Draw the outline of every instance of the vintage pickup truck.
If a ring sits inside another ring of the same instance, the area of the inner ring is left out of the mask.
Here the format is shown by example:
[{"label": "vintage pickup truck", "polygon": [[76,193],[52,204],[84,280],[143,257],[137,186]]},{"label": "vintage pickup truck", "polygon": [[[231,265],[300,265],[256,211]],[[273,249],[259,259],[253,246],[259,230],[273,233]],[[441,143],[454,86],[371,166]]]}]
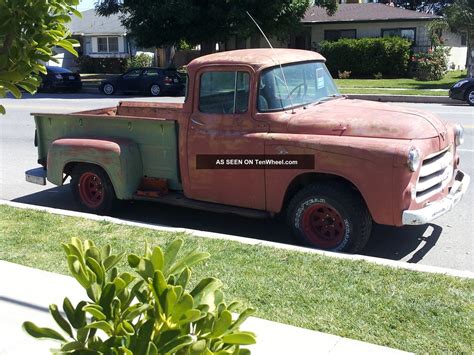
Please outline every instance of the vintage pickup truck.
[{"label": "vintage pickup truck", "polygon": [[202,209],[253,216],[285,215],[293,234],[309,246],[336,251],[359,252],[370,237],[372,223],[400,226],[427,223],[449,211],[461,198],[469,185],[470,177],[459,169],[458,147],[463,141],[462,126],[445,123],[430,113],[380,103],[348,99],[340,95],[325,65],[325,59],[316,52],[285,49],[252,49],[217,53],[196,59],[189,64],[187,91],[184,103],[122,102],[116,107],[66,114],[35,113],[36,140],[41,167],[26,172],[26,180],[46,185],[46,179],[56,185],[62,185],[70,175],[73,195],[83,210],[99,214],[109,214],[116,200],[150,200]]}]

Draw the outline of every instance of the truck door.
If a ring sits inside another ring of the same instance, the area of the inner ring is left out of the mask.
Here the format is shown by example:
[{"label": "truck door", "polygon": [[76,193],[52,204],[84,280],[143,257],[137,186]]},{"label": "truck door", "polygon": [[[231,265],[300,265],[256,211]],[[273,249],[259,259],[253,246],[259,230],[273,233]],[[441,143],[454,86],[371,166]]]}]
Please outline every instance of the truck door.
[{"label": "truck door", "polygon": [[190,188],[187,193],[188,197],[200,200],[242,207],[258,209],[265,209],[264,169],[243,169],[238,165],[231,169],[226,165],[224,169],[211,168],[204,169],[197,165],[198,155],[215,155],[215,160],[231,155],[264,155],[264,142],[256,121],[252,119],[250,106],[251,90],[250,82],[251,72],[244,70],[227,70],[208,68],[197,73],[193,113],[190,117],[187,145]]}]

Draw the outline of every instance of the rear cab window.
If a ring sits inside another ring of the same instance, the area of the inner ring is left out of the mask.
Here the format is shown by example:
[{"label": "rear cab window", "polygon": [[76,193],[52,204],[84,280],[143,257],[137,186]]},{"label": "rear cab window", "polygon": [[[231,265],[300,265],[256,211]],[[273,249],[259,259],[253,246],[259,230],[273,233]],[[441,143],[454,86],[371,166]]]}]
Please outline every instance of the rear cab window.
[{"label": "rear cab window", "polygon": [[202,74],[200,78],[200,86],[199,111],[203,113],[216,114],[238,114],[247,112],[248,108],[250,81],[250,76],[247,72],[237,71],[218,71],[214,72],[210,71]]}]

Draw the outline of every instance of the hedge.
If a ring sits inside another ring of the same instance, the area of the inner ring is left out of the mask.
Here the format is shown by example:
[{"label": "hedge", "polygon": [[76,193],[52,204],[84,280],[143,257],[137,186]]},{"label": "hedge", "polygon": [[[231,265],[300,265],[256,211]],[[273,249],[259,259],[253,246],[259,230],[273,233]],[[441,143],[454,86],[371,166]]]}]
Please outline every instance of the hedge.
[{"label": "hedge", "polygon": [[407,75],[408,71],[412,42],[408,40],[398,37],[387,37],[384,38],[341,39],[337,41],[324,41],[319,44],[319,51],[327,60],[327,66],[333,76],[337,77],[338,71],[351,71],[351,77],[373,78],[374,74],[380,73],[385,77],[403,77]]},{"label": "hedge", "polygon": [[124,72],[127,67],[127,59],[114,57],[108,58],[96,58],[88,56],[81,56],[75,60],[78,64],[82,73],[118,74]]}]

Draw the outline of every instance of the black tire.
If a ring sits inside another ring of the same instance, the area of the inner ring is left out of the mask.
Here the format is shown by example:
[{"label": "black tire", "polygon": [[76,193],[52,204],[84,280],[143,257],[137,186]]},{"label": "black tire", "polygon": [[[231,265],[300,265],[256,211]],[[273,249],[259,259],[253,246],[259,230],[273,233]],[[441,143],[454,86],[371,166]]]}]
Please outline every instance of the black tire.
[{"label": "black tire", "polygon": [[330,251],[356,253],[360,252],[365,246],[370,236],[372,224],[372,219],[363,200],[353,189],[342,183],[321,183],[306,186],[293,197],[287,209],[287,221],[294,235],[307,246]]},{"label": "black tire", "polygon": [[157,97],[161,95],[162,94],[162,90],[159,84],[155,83],[151,85],[150,86],[148,92],[151,96]]},{"label": "black tire", "polygon": [[111,83],[104,83],[102,86],[101,91],[106,95],[112,95],[114,94],[116,90],[114,85]]},{"label": "black tire", "polygon": [[474,88],[471,88],[466,91],[466,101],[469,105],[474,106]]},{"label": "black tire", "polygon": [[71,188],[76,202],[81,210],[85,212],[102,215],[109,214],[112,210],[117,200],[113,186],[107,174],[102,168],[92,164],[80,164],[75,166],[71,175]]}]

